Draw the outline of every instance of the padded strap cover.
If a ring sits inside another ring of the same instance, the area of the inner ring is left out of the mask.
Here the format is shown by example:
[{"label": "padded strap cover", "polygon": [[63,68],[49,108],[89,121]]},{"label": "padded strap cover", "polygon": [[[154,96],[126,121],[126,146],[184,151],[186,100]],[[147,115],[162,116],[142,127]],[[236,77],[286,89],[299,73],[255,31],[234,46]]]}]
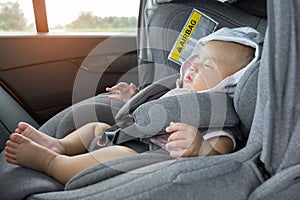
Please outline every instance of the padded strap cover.
[{"label": "padded strap cover", "polygon": [[202,93],[188,94],[168,97],[147,102],[147,100],[161,96],[168,91],[171,85],[166,83],[174,83],[175,78],[178,78],[178,75],[173,75],[148,87],[126,104],[123,107],[116,116],[116,120],[123,133],[120,136],[118,143],[126,141],[132,138],[146,138],[155,135],[165,133],[165,129],[169,124],[171,122],[183,122],[199,128],[207,128],[222,129],[225,127],[233,127],[238,125],[239,119],[233,107],[233,101],[231,97],[224,93],[219,92],[209,93]]}]

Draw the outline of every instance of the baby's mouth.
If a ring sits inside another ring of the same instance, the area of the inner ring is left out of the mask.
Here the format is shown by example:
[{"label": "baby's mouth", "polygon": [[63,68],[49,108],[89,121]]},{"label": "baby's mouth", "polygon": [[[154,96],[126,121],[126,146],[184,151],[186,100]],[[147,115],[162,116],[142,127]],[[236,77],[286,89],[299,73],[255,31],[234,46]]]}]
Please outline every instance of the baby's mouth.
[{"label": "baby's mouth", "polygon": [[192,77],[189,75],[187,75],[184,80],[186,80],[184,81],[189,83],[192,82]]}]

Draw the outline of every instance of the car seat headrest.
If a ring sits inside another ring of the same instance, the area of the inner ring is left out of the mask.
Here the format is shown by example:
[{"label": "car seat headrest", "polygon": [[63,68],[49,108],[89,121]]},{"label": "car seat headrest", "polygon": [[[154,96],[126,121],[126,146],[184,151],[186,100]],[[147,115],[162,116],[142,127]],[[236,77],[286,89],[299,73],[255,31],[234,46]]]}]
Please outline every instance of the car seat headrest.
[{"label": "car seat headrest", "polygon": [[267,17],[267,7],[266,0],[228,0],[226,1],[230,4],[232,4],[249,13],[253,15],[259,16],[262,17]]},{"label": "car seat headrest", "polygon": [[236,112],[240,118],[240,122],[239,127],[241,130],[245,138],[247,138],[251,128],[255,110],[257,97],[257,85],[259,68],[260,62],[255,63],[257,64],[251,66],[243,75],[239,81],[236,87],[236,89],[234,95],[234,105]]},{"label": "car seat headrest", "polygon": [[[179,81],[179,85],[182,85],[183,79],[185,73],[193,64],[195,59],[197,59],[199,54],[204,53],[203,48],[204,45],[211,41],[222,41],[233,42],[252,47],[255,51],[254,58],[242,69],[230,76],[226,78],[221,82],[213,88],[209,89],[212,91],[223,91],[227,93],[233,93],[232,87],[235,87],[240,78],[245,72],[249,68],[257,63],[260,59],[261,55],[261,51],[263,40],[263,35],[254,29],[249,27],[229,28],[225,27],[207,36],[200,39],[194,49],[192,54],[182,65],[180,71],[181,76]],[[206,92],[205,90],[200,92]]]}]

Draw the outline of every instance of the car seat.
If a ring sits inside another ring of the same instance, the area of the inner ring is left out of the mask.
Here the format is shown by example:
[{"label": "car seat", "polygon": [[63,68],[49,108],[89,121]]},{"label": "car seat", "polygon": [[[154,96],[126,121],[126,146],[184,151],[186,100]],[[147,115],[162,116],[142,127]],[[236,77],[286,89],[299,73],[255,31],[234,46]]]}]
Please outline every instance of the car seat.
[{"label": "car seat", "polygon": [[[248,0],[246,5],[231,1],[234,4],[225,4],[218,1],[192,0],[148,0],[146,1],[141,1],[141,7],[140,11],[138,39],[139,51],[138,58],[140,70],[139,71],[139,79],[140,85],[151,83],[178,72],[180,66],[177,64],[167,59],[169,53],[177,38],[179,33],[184,25],[194,7],[215,20],[219,23],[217,29],[224,27],[235,27],[246,26],[253,27],[261,33],[264,34],[266,29],[266,0],[258,0],[253,3]],[[249,7],[256,5],[257,3],[259,5],[250,10]],[[241,0],[243,3],[245,0]]]},{"label": "car seat", "polygon": [[[299,142],[299,125],[298,121],[299,105],[299,92],[295,91],[299,82],[296,57],[299,53],[297,35],[296,17],[298,14],[296,8],[292,13],[290,9],[299,7],[299,2],[294,2],[293,8],[284,1],[268,1],[268,20],[269,28],[267,32],[260,71],[256,70],[250,71],[237,88],[242,94],[238,97],[234,97],[235,106],[240,117],[246,127],[250,128],[252,120],[247,122],[246,107],[250,110],[248,100],[242,93],[255,92],[249,96],[256,98],[255,80],[258,72],[258,97],[253,124],[246,147],[235,153],[222,156],[214,156],[202,158],[191,158],[171,160],[164,154],[150,153],[118,159],[94,166],[77,175],[69,181],[65,188],[46,175],[27,169],[10,165],[5,162],[2,151],[0,164],[1,174],[0,179],[1,199],[100,199],[168,199],[172,198],[181,199],[247,199],[250,194],[250,199],[299,199],[299,154],[296,147]],[[225,5],[210,7],[215,13]],[[287,110],[282,109],[282,101],[286,104]],[[243,11],[235,18],[241,18]],[[283,46],[288,51],[280,51]],[[238,8],[227,5],[233,10]],[[219,21],[231,21],[227,18]],[[282,20],[273,21],[275,17]],[[210,4],[208,0],[206,5],[208,8]],[[179,3],[169,3],[175,6]],[[288,85],[273,83],[280,83],[284,82]],[[284,181],[277,181],[283,177]],[[162,5],[158,5],[157,9],[161,8]],[[276,125],[277,120],[282,121]],[[284,27],[282,23],[287,23]],[[255,85],[249,86],[250,83]]]}]

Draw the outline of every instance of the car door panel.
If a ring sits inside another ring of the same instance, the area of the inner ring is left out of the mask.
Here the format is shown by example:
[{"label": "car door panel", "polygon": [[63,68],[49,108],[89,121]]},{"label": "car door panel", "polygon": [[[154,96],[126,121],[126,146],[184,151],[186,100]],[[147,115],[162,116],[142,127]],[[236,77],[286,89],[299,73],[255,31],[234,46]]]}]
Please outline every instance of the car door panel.
[{"label": "car door panel", "polygon": [[[84,91],[92,88],[93,92],[88,95],[95,95],[104,91],[106,86],[110,86],[121,80],[124,74],[128,74],[124,80],[127,81],[137,82],[137,63],[135,47],[135,36],[119,36],[110,38],[107,36],[78,36],[28,36],[0,37],[1,54],[0,57],[0,84],[40,125],[56,113],[76,102],[90,96],[83,95],[79,98],[72,97],[74,92],[74,86],[77,80],[80,84],[80,90]],[[82,63],[89,59],[88,55],[96,48],[109,39],[111,45],[109,51],[97,51],[96,60],[99,64],[81,67]],[[96,85],[91,85],[90,80],[98,80]],[[129,46],[123,49],[117,46],[117,44]],[[78,80],[85,76],[84,80]]]}]

